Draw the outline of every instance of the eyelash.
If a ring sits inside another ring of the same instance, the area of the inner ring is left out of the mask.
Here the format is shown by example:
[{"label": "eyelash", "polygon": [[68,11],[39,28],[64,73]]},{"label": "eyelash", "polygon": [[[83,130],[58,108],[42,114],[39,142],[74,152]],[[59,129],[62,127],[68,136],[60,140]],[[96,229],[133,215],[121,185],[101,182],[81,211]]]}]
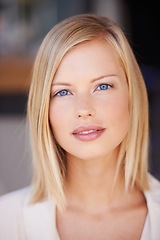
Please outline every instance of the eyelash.
[{"label": "eyelash", "polygon": [[[105,91],[113,87],[113,85],[109,84],[103,84],[105,83],[98,85],[98,87],[96,87],[95,92],[96,90],[101,91]],[[70,91],[66,89],[63,89],[54,94],[54,97],[57,96],[63,97],[69,95],[71,95],[71,92]],[[97,89],[103,86],[104,88],[104,86],[107,88]],[[62,94],[65,92],[67,94]]]},{"label": "eyelash", "polygon": [[62,97],[68,95],[68,94],[63,95],[63,93],[61,96],[61,93],[66,92],[66,93],[70,93],[67,89],[63,89],[59,91],[53,96],[58,96]]}]

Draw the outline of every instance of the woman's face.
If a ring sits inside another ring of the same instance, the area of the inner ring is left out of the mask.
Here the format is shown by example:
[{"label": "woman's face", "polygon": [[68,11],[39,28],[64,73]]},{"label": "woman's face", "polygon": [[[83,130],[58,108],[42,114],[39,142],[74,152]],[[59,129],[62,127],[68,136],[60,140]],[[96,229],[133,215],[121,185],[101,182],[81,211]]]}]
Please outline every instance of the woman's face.
[{"label": "woman's face", "polygon": [[51,127],[58,144],[67,152],[68,158],[71,157],[82,159],[105,158],[113,155],[118,152],[120,143],[122,142],[128,132],[130,120],[128,105],[128,87],[125,75],[119,60],[114,49],[104,40],[95,40],[80,44],[69,51],[63,59],[52,83],[49,116]]}]

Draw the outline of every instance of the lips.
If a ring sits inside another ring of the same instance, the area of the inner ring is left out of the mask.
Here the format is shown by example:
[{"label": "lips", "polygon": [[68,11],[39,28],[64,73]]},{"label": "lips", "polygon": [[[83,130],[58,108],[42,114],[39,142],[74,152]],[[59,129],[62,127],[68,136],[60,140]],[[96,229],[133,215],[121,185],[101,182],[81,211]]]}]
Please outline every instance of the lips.
[{"label": "lips", "polygon": [[95,130],[91,129],[93,130],[82,131],[75,134],[80,134],[81,135],[82,134],[83,135],[92,133],[98,131],[96,130]]},{"label": "lips", "polygon": [[96,139],[102,135],[102,134],[105,130],[106,129],[98,126],[82,126],[77,128],[73,131],[72,135],[73,134],[76,139],[83,141],[91,141]]}]

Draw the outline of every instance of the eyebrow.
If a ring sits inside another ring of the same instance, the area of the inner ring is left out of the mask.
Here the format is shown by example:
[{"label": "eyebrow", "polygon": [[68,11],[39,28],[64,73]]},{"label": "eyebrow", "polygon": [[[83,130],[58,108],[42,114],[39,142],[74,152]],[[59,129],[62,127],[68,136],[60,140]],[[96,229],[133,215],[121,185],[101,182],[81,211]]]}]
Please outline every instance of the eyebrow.
[{"label": "eyebrow", "polygon": [[95,78],[90,82],[94,83],[93,82],[101,80],[108,77],[117,77],[117,75],[115,74],[106,74],[108,75],[103,75],[99,77]]},{"label": "eyebrow", "polygon": [[[91,80],[91,83],[93,83],[97,81],[101,80],[108,77],[117,77],[117,75],[115,74],[110,74],[106,75],[103,75],[95,78]],[[52,85],[53,86],[71,86],[71,84],[66,82],[54,82],[53,80]]]},{"label": "eyebrow", "polygon": [[53,81],[52,86],[56,86],[57,85],[58,86],[60,85],[65,86],[63,85],[67,86],[71,86],[71,84],[64,82],[59,82],[55,83],[57,82],[54,83]]}]

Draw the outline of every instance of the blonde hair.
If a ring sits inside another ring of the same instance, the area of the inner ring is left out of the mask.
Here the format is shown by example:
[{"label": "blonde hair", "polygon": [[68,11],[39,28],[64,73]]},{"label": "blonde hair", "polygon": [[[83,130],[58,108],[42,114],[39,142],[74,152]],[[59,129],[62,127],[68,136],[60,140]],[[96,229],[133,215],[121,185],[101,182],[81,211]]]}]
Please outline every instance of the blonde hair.
[{"label": "blonde hair", "polygon": [[33,179],[33,192],[32,201],[37,202],[45,198],[54,199],[56,204],[59,209],[65,208],[65,196],[64,191],[66,170],[67,172],[66,163],[65,152],[57,143],[50,128],[49,117],[49,113],[50,93],[51,85],[57,70],[65,54],[73,47],[85,41],[91,41],[98,38],[101,40],[102,38],[112,45],[117,52],[127,78],[129,93],[129,107],[131,119],[131,125],[128,133],[121,145],[117,168],[117,174],[120,168],[124,173],[126,189],[137,184],[140,189],[144,190],[148,188],[148,103],[146,87],[140,70],[132,50],[123,32],[119,26],[106,17],[99,16],[92,14],[81,14],[64,20],[54,26],[45,37],[40,47],[35,60],[33,71],[33,75],[29,93],[28,104],[28,117],[30,130],[30,134],[32,146],[34,170]]}]

